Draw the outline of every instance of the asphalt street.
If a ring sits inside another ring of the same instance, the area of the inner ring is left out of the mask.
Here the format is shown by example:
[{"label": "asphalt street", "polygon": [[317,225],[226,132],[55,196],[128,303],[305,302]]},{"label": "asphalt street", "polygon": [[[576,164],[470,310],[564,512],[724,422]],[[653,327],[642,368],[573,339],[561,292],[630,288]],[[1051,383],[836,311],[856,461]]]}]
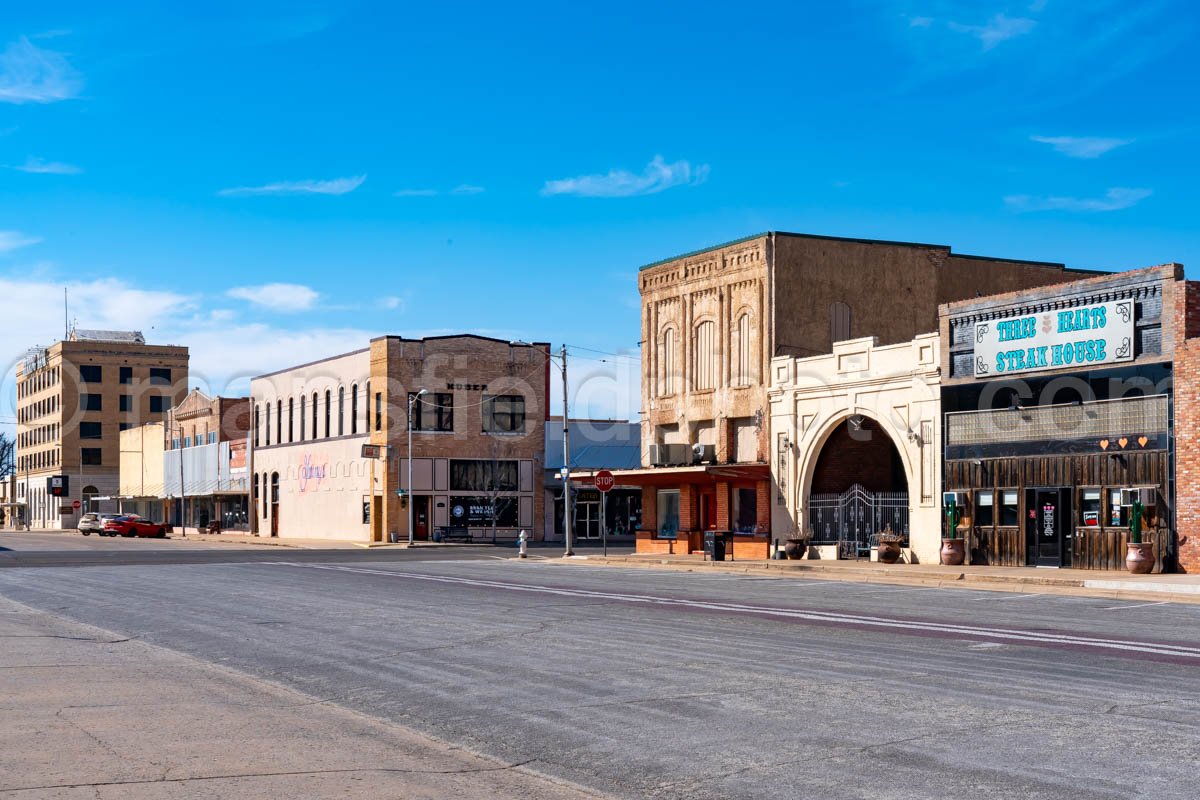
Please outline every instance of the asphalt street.
[{"label": "asphalt street", "polygon": [[1200,727],[1200,606],[636,569],[513,560],[511,551],[481,549],[377,552],[257,551],[253,560],[216,550],[205,563],[179,563],[186,553],[177,547],[175,562],[0,569],[0,593],[12,600],[265,679],[293,690],[605,793],[628,798],[1070,798],[1194,798]]}]

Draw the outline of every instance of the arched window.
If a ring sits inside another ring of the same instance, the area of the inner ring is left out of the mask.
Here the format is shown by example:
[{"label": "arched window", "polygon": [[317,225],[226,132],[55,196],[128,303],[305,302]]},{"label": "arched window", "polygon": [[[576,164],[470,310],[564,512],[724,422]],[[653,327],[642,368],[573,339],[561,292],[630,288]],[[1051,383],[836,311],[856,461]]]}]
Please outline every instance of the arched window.
[{"label": "arched window", "polygon": [[312,437],[314,440],[319,438],[318,425],[318,393],[314,391],[312,395],[312,408],[311,412],[312,432]]},{"label": "arched window", "polygon": [[736,355],[734,379],[734,383],[741,386],[750,385],[753,381],[753,364],[750,313],[744,313],[738,319],[736,325],[736,332],[733,351]]},{"label": "arched window", "polygon": [[282,399],[276,401],[276,444],[282,444],[283,441],[282,436]]},{"label": "arched window", "polygon": [[331,435],[331,390],[326,390],[325,395],[325,414],[324,418],[325,438],[329,438]]},{"label": "arched window", "polygon": [[692,356],[693,385],[696,390],[707,390],[716,388],[716,348],[715,323],[710,320],[701,322],[695,326],[693,339]]},{"label": "arched window", "polygon": [[659,359],[660,367],[659,385],[661,395],[673,395],[676,391],[677,367],[677,346],[675,329],[668,327],[662,334]]},{"label": "arched window", "polygon": [[368,380],[365,385],[364,400],[364,428],[365,432],[369,433],[371,429],[371,411],[370,407],[371,389],[370,381]]},{"label": "arched window", "polygon": [[261,515],[265,520],[268,516],[268,483],[267,474],[263,473],[261,477],[262,479],[262,494]]},{"label": "arched window", "polygon": [[357,434],[358,430],[358,386],[354,383],[351,390],[351,407],[350,411],[351,431],[352,435]]},{"label": "arched window", "polygon": [[261,410],[259,405],[255,404],[254,409],[253,432],[253,446],[258,448],[260,441],[260,428],[261,416],[260,412]]},{"label": "arched window", "polygon": [[345,397],[344,387],[339,387],[338,394],[338,406],[337,417],[338,421],[337,428],[338,437],[344,435],[344,395]]},{"label": "arched window", "polygon": [[288,412],[288,442],[291,443],[294,441],[294,398],[289,397]]},{"label": "arched window", "polygon": [[300,414],[300,419],[299,438],[302,443],[305,440],[306,424],[306,399],[304,395],[301,395],[299,408]]},{"label": "arched window", "polygon": [[269,402],[265,404],[265,428],[264,437],[266,446],[270,446],[271,442],[271,406]]},{"label": "arched window", "polygon": [[844,302],[835,302],[830,305],[830,318],[831,342],[845,341],[851,338],[852,317],[851,308]]}]

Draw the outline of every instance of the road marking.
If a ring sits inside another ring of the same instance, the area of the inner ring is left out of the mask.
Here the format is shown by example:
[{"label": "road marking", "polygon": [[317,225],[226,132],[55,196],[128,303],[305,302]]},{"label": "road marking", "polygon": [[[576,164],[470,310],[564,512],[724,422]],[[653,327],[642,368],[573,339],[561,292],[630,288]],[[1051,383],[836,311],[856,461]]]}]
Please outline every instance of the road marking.
[{"label": "road marking", "polygon": [[993,597],[984,597],[978,599],[985,600],[1014,600],[1027,599],[1035,597],[1041,597],[1046,595],[1034,593],[1032,594],[1019,594],[1014,596],[997,598]]},{"label": "road marking", "polygon": [[1138,608],[1168,604],[1168,601],[1161,601],[1159,602],[1150,602],[1138,604],[1109,607],[1104,607],[1098,610],[1123,610],[1135,608]]},{"label": "road marking", "polygon": [[976,638],[981,640],[1094,648],[1117,653],[1168,656],[1175,659],[1200,662],[1200,646],[1135,641],[995,627],[888,618],[869,615],[796,609],[722,602],[512,583],[502,581],[383,570],[327,564],[291,563],[294,567],[376,575],[429,582],[571,597],[707,610],[779,618],[797,619],[809,622],[894,630],[902,632],[922,632],[950,637]]}]

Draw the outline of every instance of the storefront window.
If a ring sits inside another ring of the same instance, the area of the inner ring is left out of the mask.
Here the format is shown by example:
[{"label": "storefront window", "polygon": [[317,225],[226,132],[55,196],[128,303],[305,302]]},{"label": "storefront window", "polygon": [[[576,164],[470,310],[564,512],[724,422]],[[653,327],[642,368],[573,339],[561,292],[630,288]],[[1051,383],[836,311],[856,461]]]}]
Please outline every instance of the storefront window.
[{"label": "storefront window", "polygon": [[994,504],[995,496],[993,491],[984,491],[976,492],[974,506],[974,525],[980,527],[991,527],[994,523],[995,516],[994,511]]},{"label": "storefront window", "polygon": [[1019,494],[1017,490],[1003,490],[1001,493],[1001,506],[1000,525],[1008,527],[1018,527],[1019,521],[1018,498]]},{"label": "storefront window", "polygon": [[1111,489],[1110,494],[1109,517],[1109,526],[1116,527],[1126,527],[1128,524],[1128,509],[1121,504],[1121,489]]},{"label": "storefront window", "polygon": [[755,488],[736,488],[733,493],[733,511],[734,531],[740,533],[755,533],[757,528],[757,494]]},{"label": "storefront window", "polygon": [[1085,489],[1080,491],[1080,525],[1084,527],[1099,527],[1101,515],[1101,489]]},{"label": "storefront window", "polygon": [[679,527],[679,511],[680,495],[679,490],[659,490],[657,494],[657,529],[659,538],[676,538]]},{"label": "storefront window", "polygon": [[450,486],[451,490],[472,491],[518,491],[518,462],[514,460],[475,460],[455,459],[450,461]]}]

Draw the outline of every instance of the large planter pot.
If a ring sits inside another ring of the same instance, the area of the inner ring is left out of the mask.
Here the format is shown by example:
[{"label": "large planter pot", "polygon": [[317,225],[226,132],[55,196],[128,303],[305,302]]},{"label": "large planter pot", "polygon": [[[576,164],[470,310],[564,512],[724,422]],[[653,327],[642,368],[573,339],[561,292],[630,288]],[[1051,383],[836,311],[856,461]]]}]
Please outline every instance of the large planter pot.
[{"label": "large planter pot", "polygon": [[878,558],[880,562],[888,564],[894,564],[899,560],[901,553],[901,547],[899,542],[880,542],[878,546]]},{"label": "large planter pot", "polygon": [[1127,548],[1126,567],[1131,574],[1147,574],[1152,572],[1155,562],[1155,557],[1153,543],[1148,542],[1136,543],[1129,542]]},{"label": "large planter pot", "polygon": [[940,559],[942,564],[955,566],[963,564],[965,559],[965,539],[959,538],[953,539],[943,539],[940,554]]},{"label": "large planter pot", "polygon": [[807,552],[809,540],[800,538],[790,538],[786,540],[783,550],[785,555],[788,560],[797,560],[802,559]]}]

